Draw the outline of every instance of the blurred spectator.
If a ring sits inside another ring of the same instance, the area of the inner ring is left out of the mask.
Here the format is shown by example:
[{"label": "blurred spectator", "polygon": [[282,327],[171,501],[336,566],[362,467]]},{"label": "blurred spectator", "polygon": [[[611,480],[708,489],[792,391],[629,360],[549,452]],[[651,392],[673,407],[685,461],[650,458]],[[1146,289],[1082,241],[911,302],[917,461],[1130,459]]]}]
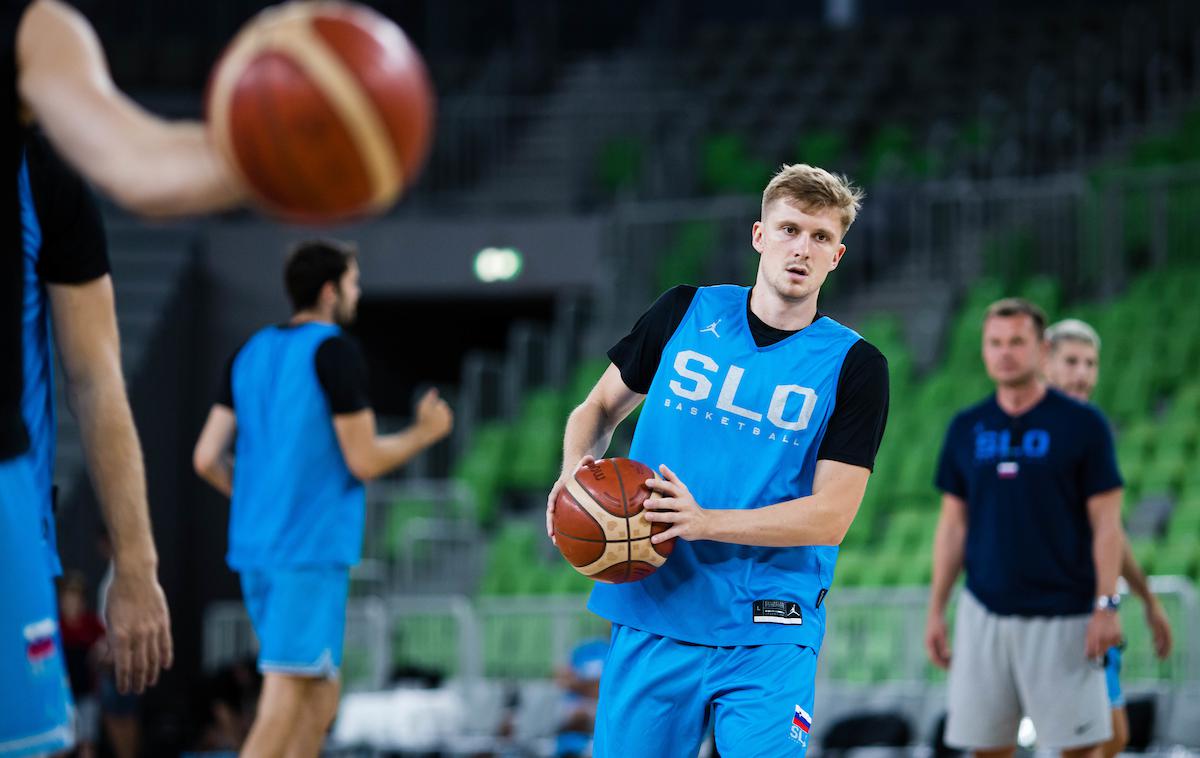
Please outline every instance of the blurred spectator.
[{"label": "blurred spectator", "polygon": [[252,724],[262,684],[262,676],[257,670],[253,658],[231,664],[206,677],[198,688],[196,704],[199,710],[196,721],[201,727],[194,749],[205,755],[236,754],[244,744]]},{"label": "blurred spectator", "polygon": [[564,691],[562,703],[562,714],[557,734],[554,754],[556,758],[584,758],[591,755],[592,737],[601,676],[609,646],[608,639],[598,638],[583,641],[577,645],[571,653],[569,665],[556,672],[556,682]]},{"label": "blurred spectator", "polygon": [[80,758],[94,758],[97,754],[99,715],[97,692],[97,673],[98,659],[103,652],[105,629],[98,615],[90,610],[86,598],[86,582],[81,574],[72,571],[64,574],[60,581],[58,601],[62,641],[71,690],[77,709],[75,724],[76,754]]},{"label": "blurred spectator", "polygon": [[[105,731],[115,758],[137,758],[140,753],[141,736],[140,713],[140,696],[132,692],[125,694],[119,692],[111,659],[106,654],[99,669],[99,706]],[[104,623],[108,593],[114,577],[114,570],[112,562],[113,551],[108,533],[102,528],[97,535],[97,550],[100,556],[108,562],[108,567],[99,587],[97,600],[98,618]]]}]

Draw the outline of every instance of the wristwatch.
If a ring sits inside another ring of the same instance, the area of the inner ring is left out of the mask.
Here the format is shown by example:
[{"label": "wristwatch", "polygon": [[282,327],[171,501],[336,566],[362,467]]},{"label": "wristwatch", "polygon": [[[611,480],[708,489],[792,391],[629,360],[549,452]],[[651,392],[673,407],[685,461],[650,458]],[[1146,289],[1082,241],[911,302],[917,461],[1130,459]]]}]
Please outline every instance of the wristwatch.
[{"label": "wristwatch", "polygon": [[1111,595],[1101,595],[1096,598],[1094,608],[1097,610],[1106,610],[1114,612],[1118,611],[1121,601],[1121,597],[1118,593]]}]

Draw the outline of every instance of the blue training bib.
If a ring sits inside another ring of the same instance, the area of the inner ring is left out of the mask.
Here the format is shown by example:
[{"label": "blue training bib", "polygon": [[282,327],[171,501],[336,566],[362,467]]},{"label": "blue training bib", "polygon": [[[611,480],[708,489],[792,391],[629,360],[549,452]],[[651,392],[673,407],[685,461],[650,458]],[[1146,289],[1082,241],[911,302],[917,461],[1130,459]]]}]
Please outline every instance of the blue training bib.
[{"label": "blue training bib", "polygon": [[[630,457],[655,469],[664,462],[688,487],[702,508],[750,509],[811,495],[818,451],[833,410],[843,359],[861,336],[826,316],[780,342],[759,348],[754,341],[746,316],[747,287],[725,286],[699,288],[686,315],[667,344],[638,421]],[[649,578],[631,584],[594,586],[588,608],[616,623],[687,642],[717,646],[793,643],[818,648],[824,632],[824,607],[820,602],[832,581],[837,546],[773,548],[678,540],[667,563]]]}]

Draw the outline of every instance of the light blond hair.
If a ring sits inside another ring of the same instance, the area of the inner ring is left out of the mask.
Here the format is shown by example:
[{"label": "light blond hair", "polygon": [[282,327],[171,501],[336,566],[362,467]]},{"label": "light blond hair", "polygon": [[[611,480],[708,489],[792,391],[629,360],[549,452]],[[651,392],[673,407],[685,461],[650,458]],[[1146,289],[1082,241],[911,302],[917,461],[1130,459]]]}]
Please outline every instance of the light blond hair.
[{"label": "light blond hair", "polygon": [[1045,338],[1049,345],[1051,350],[1056,350],[1063,341],[1074,341],[1090,345],[1099,353],[1101,345],[1100,337],[1093,327],[1080,319],[1068,318],[1055,323],[1046,330]]},{"label": "light blond hair", "polygon": [[761,212],[765,219],[767,206],[779,199],[790,201],[804,210],[837,209],[840,213],[843,235],[848,231],[861,207],[865,194],[862,189],[852,184],[847,177],[829,172],[824,169],[806,164],[784,164],[772,178],[763,192]]}]

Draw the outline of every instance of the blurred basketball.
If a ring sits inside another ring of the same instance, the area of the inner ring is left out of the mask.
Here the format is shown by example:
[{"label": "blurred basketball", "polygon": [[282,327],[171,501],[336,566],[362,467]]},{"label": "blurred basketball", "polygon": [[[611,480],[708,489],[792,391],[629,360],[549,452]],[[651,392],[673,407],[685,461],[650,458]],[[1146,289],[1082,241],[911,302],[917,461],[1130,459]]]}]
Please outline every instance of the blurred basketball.
[{"label": "blurred basketball", "polygon": [[624,458],[601,459],[580,470],[568,481],[556,500],[553,519],[557,546],[567,561],[581,573],[600,582],[617,583],[637,581],[651,574],[665,562],[673,547],[674,539],[656,545],[651,543],[650,537],[668,529],[666,524],[652,524],[644,518],[643,503],[652,493],[643,483],[656,475],[646,465]]},{"label": "blurred basketball", "polygon": [[345,2],[293,2],[270,7],[251,19],[228,46],[212,72],[206,104],[209,130],[217,146],[267,211],[300,223],[329,223],[387,210],[414,181],[429,149],[434,109],[433,96],[423,60],[398,25],[370,8]]}]

